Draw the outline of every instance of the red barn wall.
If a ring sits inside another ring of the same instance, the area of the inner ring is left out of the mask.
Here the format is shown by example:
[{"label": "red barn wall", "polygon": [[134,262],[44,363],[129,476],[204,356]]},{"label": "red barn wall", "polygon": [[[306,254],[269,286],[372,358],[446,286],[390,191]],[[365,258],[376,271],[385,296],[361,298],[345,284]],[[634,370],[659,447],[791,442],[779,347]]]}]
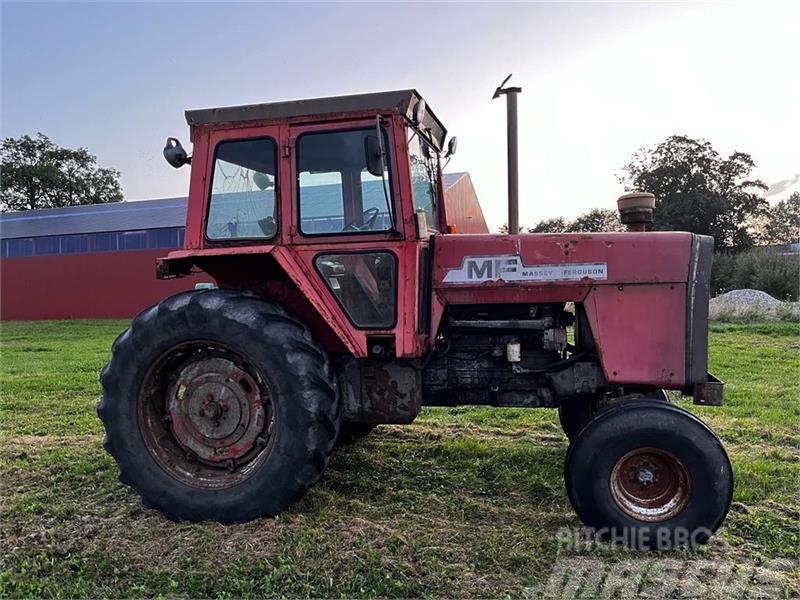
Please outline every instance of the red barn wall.
[{"label": "red barn wall", "polygon": [[465,173],[445,190],[445,209],[448,225],[455,225],[457,233],[489,233],[488,228],[472,182],[469,173]]},{"label": "red barn wall", "polygon": [[169,249],[146,250],[5,258],[0,265],[0,320],[28,320],[82,318],[130,318],[145,308],[177,292],[193,289],[196,283],[214,281],[203,274],[172,280],[156,280],[155,275],[155,259],[167,255]]}]

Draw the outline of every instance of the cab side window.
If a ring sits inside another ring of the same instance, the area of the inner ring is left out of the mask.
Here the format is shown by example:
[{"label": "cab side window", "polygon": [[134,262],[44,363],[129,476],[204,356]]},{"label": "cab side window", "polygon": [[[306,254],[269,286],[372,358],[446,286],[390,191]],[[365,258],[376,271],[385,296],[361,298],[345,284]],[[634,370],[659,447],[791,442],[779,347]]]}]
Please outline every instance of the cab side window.
[{"label": "cab side window", "polygon": [[[373,160],[372,166],[367,164],[371,149],[380,148],[375,128],[365,128],[360,130],[308,133],[299,136],[297,142],[297,179],[300,218],[299,229],[305,235],[362,233],[386,231],[392,229],[391,194],[388,166],[388,149],[382,163],[378,152],[377,171]],[[383,131],[383,149],[388,148],[388,139]]]},{"label": "cab side window", "polygon": [[274,237],[277,231],[275,197],[277,165],[277,144],[271,137],[221,142],[216,146],[206,229],[206,235],[209,240],[266,239]]},{"label": "cab side window", "polygon": [[323,280],[353,324],[359,329],[380,329],[393,327],[396,321],[397,289],[397,259],[393,253],[382,251],[375,252],[327,253],[316,256],[314,263]]}]

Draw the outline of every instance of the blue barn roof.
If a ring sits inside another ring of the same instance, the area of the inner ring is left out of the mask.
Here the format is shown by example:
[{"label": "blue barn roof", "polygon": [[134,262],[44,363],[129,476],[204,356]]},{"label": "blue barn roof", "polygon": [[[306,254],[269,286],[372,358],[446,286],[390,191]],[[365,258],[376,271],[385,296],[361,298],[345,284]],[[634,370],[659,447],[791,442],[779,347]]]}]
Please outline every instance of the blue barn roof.
[{"label": "blue barn roof", "polygon": [[[171,198],[113,203],[4,213],[0,214],[0,239],[28,238],[46,236],[157,229],[172,227],[181,227],[185,226],[187,201],[185,197]],[[336,211],[334,207],[325,202],[310,202],[304,212],[303,218],[323,217]],[[365,205],[378,205],[383,202],[382,192],[377,186],[365,199]],[[448,189],[467,173],[444,173],[444,188]]]},{"label": "blue barn roof", "polygon": [[186,197],[124,202],[7,213],[0,214],[0,239],[8,239],[47,236],[150,229],[181,226],[185,226],[186,208]]}]

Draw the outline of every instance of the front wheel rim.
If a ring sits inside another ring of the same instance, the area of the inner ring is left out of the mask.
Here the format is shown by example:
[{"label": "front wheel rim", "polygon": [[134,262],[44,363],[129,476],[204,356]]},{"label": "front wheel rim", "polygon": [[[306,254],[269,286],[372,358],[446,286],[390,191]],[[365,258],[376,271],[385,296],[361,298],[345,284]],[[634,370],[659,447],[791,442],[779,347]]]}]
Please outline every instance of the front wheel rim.
[{"label": "front wheel rim", "polygon": [[610,489],[612,498],[620,510],[637,520],[647,522],[663,522],[676,516],[686,507],[691,491],[691,481],[687,470],[683,463],[672,454],[662,449],[648,447],[636,449],[626,454],[617,461],[612,470],[610,477]]},{"label": "front wheel rim", "polygon": [[158,358],[145,376],[138,402],[138,417],[141,433],[148,450],[160,467],[172,477],[190,486],[205,489],[219,489],[237,485],[252,475],[263,463],[271,450],[275,435],[275,414],[273,398],[266,381],[243,355],[220,343],[199,341],[176,345]]}]

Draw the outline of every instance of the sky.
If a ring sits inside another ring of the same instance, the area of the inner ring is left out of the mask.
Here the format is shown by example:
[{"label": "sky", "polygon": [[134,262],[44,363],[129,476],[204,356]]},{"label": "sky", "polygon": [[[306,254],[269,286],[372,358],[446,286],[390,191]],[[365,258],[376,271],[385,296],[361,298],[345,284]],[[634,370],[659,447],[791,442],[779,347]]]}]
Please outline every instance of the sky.
[{"label": "sky", "polygon": [[416,87],[450,132],[459,138],[458,151],[446,171],[469,170],[491,229],[506,221],[505,100],[490,100],[495,88],[509,72],[523,91],[519,98],[520,222],[528,225],[556,215],[571,218],[593,207],[615,208],[616,197],[624,191],[617,178],[635,151],[678,133],[709,140],[722,155],[741,150],[754,156],[757,176],[773,187],[772,202],[800,186],[800,3],[413,3],[399,4],[293,3],[3,3],[0,14],[2,34],[0,132],[3,137],[43,132],[62,146],[89,148],[101,165],[119,169],[126,201],[187,194],[189,169],[173,170],[160,154],[167,136],[180,137],[188,147],[185,109]]}]

